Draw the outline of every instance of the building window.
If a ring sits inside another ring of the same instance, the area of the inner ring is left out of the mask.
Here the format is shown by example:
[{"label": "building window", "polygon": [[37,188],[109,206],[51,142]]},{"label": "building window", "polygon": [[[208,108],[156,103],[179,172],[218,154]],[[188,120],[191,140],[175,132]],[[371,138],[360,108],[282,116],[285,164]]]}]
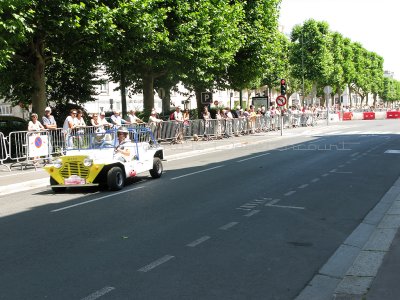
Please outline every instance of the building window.
[{"label": "building window", "polygon": [[103,94],[109,94],[109,83],[107,82],[105,82],[101,84],[100,87],[100,93]]}]

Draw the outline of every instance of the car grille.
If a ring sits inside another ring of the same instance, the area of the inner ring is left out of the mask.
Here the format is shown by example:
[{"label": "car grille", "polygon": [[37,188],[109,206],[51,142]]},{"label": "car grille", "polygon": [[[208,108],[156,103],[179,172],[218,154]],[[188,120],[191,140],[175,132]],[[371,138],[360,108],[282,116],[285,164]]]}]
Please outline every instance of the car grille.
[{"label": "car grille", "polygon": [[72,175],[77,175],[82,178],[87,178],[89,174],[89,167],[85,167],[82,162],[69,162],[65,164],[64,165],[60,170],[60,172],[63,178],[68,178]]}]

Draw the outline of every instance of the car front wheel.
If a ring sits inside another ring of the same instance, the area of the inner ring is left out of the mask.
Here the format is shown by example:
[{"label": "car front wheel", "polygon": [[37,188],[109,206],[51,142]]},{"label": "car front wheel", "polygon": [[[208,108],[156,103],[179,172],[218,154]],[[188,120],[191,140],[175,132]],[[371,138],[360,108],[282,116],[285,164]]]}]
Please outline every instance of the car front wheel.
[{"label": "car front wheel", "polygon": [[125,180],[125,176],[120,167],[114,167],[110,169],[107,174],[107,183],[110,190],[114,191],[121,190],[124,186]]},{"label": "car front wheel", "polygon": [[66,189],[66,187],[58,187],[56,186],[60,184],[52,177],[50,177],[50,182],[51,188],[54,193],[64,192]]},{"label": "car front wheel", "polygon": [[154,157],[153,162],[153,167],[150,171],[150,175],[154,178],[160,178],[162,176],[163,168],[162,162],[160,158],[156,157]]}]

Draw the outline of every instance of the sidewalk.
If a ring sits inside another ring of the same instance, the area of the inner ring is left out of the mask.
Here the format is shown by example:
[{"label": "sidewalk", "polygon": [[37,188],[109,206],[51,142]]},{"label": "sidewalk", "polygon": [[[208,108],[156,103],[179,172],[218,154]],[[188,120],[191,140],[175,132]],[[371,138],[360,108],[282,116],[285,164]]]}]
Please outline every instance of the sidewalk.
[{"label": "sidewalk", "polygon": [[[333,299],[340,300],[384,300],[400,299],[399,271],[400,267],[400,233],[399,229],[400,223],[400,177],[391,188],[365,218],[352,234],[348,237],[296,299],[301,300],[329,300]],[[234,148],[254,146],[260,143],[294,137],[296,133],[310,128],[298,128],[291,130],[292,134],[281,137],[279,132],[262,133],[220,140],[202,141],[187,141],[182,144],[163,143],[167,162],[175,160]],[[4,168],[0,168],[0,198],[18,191],[28,190],[43,187],[49,184],[49,175],[40,168],[36,170],[31,167],[23,170],[15,168],[10,172]]]}]

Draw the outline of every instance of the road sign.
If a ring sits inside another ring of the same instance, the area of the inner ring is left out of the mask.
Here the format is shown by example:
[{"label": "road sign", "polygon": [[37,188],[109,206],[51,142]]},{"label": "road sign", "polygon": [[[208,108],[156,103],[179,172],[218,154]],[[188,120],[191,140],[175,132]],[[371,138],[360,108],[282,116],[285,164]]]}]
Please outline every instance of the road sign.
[{"label": "road sign", "polygon": [[286,101],[287,101],[285,96],[281,95],[280,95],[276,98],[276,102],[278,106],[282,106],[286,105]]},{"label": "road sign", "polygon": [[331,94],[333,89],[332,88],[331,86],[325,86],[324,89],[324,93],[327,94]]},{"label": "road sign", "polygon": [[201,95],[201,103],[204,104],[211,104],[213,102],[212,99],[212,93],[210,92],[202,92]]}]

